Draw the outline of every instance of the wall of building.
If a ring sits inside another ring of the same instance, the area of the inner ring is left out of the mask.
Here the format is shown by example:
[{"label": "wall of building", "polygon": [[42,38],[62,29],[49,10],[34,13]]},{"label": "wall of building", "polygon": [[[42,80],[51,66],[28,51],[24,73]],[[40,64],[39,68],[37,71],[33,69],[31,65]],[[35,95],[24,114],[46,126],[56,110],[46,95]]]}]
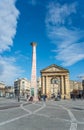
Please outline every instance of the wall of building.
[{"label": "wall of building", "polygon": [[18,96],[18,95],[23,96],[27,97],[25,96],[30,93],[30,81],[25,78],[20,78],[22,79],[18,79],[15,81],[14,82],[15,95]]},{"label": "wall of building", "polygon": [[72,92],[74,90],[83,90],[82,83],[78,81],[70,80],[70,92]]},{"label": "wall of building", "polygon": [[2,82],[0,82],[0,97],[6,96],[5,95],[5,84]]}]

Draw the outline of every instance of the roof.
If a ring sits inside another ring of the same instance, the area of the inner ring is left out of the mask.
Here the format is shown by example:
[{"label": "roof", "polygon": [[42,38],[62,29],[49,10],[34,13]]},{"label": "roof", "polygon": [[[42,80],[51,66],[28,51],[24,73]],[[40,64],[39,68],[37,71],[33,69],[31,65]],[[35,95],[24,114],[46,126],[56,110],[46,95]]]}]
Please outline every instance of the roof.
[{"label": "roof", "polygon": [[41,70],[40,72],[45,72],[47,70],[49,72],[51,68],[55,68],[54,72],[55,71],[64,71],[69,73],[69,70],[55,64],[53,64]]}]

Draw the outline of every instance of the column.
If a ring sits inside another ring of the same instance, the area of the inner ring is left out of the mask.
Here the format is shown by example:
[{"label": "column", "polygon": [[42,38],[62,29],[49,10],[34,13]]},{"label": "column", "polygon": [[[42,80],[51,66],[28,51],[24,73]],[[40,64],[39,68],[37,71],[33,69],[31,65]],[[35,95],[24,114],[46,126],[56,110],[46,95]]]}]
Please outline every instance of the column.
[{"label": "column", "polygon": [[38,45],[34,42],[31,43],[32,49],[32,66],[31,79],[31,96],[33,96],[33,100],[36,101],[38,100],[37,87],[37,82],[36,78],[37,80],[36,75],[36,45]]},{"label": "column", "polygon": [[42,94],[45,94],[45,78],[46,77],[42,76]]},{"label": "column", "polygon": [[66,98],[69,99],[70,99],[70,86],[69,79],[69,75],[68,75],[66,76],[65,77],[66,90]]},{"label": "column", "polygon": [[62,75],[61,78],[61,93],[62,91],[61,95],[62,93],[61,97],[64,98],[64,80]]},{"label": "column", "polygon": [[60,81],[59,85],[60,89],[60,94],[62,94],[62,86],[61,79],[61,75],[60,77]]},{"label": "column", "polygon": [[46,76],[46,93],[48,96],[48,90],[49,92],[48,88],[49,84],[48,86],[48,76]]},{"label": "column", "polygon": [[43,94],[43,76],[41,76],[41,90]]},{"label": "column", "polygon": [[66,81],[65,76],[63,76],[64,80],[64,95],[66,95]]}]

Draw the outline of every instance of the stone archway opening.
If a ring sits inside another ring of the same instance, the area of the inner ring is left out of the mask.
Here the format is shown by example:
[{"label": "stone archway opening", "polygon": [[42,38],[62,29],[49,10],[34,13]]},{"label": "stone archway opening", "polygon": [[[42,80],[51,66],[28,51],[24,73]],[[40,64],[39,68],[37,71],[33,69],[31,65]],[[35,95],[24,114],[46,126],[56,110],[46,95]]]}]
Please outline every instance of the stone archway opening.
[{"label": "stone archway opening", "polygon": [[55,77],[52,77],[50,81],[51,85],[51,98],[56,97],[60,94],[60,82],[59,78]]}]

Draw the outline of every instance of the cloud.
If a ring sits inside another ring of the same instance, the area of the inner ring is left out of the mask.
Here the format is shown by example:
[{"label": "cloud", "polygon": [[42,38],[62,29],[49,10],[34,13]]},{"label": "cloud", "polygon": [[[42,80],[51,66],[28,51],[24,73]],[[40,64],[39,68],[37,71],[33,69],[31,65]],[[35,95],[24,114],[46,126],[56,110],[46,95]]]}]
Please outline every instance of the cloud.
[{"label": "cloud", "polygon": [[[50,40],[55,44],[56,44],[56,50],[53,50],[56,54],[55,58],[58,60],[62,61],[62,65],[65,66],[69,66],[74,64],[80,60],[84,59],[84,53],[83,49],[84,47],[84,43],[82,39],[83,39],[84,35],[84,30],[82,30],[82,31],[73,26],[73,20],[72,18],[75,14],[76,16],[77,11],[76,6],[77,8],[77,4],[76,2],[71,4],[67,4],[61,5],[62,4],[52,2],[52,3],[49,4],[47,8],[47,13],[45,22],[46,24],[47,34]],[[82,48],[81,46],[82,44]]]},{"label": "cloud", "polygon": [[48,26],[49,24],[54,25],[58,26],[57,25],[59,26],[60,25],[64,25],[67,21],[68,19],[68,24],[70,20],[71,22],[70,18],[68,18],[71,14],[76,13],[76,7],[77,3],[75,3],[68,5],[67,4],[61,5],[58,3],[53,2],[49,4],[47,8],[48,10],[46,22]]},{"label": "cloud", "polygon": [[5,52],[3,51],[8,50],[11,48],[9,47],[13,45],[13,39],[16,33],[17,24],[17,20],[19,15],[19,12],[15,6],[15,4],[16,0],[3,0],[1,1],[0,2],[0,53]]},{"label": "cloud", "polygon": [[76,77],[79,79],[79,81],[84,80],[84,73],[81,73],[81,74]]},{"label": "cloud", "polygon": [[4,57],[0,56],[0,81],[2,81],[7,85],[13,85],[15,79],[19,77],[21,77],[21,75],[24,71],[18,66],[14,63],[16,63],[16,58],[12,57]]},{"label": "cloud", "polygon": [[68,46],[63,49],[58,49],[58,56],[57,54],[56,59],[60,60],[60,58],[62,62],[63,60],[62,65],[65,66],[69,66],[77,62],[78,61],[83,59],[84,57],[84,48],[83,50],[84,46],[84,42],[83,44],[82,48],[83,47],[82,49],[81,46],[82,42],[81,44],[79,43],[75,44],[73,44]]}]

